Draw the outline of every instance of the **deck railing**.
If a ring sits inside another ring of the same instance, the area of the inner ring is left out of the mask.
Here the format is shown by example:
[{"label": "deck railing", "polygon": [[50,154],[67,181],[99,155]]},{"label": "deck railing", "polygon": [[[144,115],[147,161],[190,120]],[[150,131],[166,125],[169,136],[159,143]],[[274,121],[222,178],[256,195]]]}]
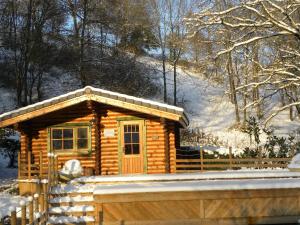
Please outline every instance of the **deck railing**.
[{"label": "deck railing", "polygon": [[[18,155],[18,178],[21,179],[44,178],[46,178],[47,174],[44,170],[44,166],[42,154],[40,151],[38,159],[33,160],[32,157],[32,153],[30,152],[27,153],[23,156],[22,158],[20,152]],[[46,164],[45,167],[47,167]]]},{"label": "deck railing", "polygon": [[263,157],[260,151],[257,157],[253,158],[246,158],[236,157],[232,154],[230,149],[227,158],[217,158],[213,156],[207,158],[203,155],[204,150],[200,150],[198,155],[193,153],[192,157],[189,157],[188,154],[177,158],[176,161],[176,172],[179,173],[200,172],[204,171],[213,170],[219,171],[220,170],[226,170],[231,169],[235,170],[244,168],[251,169],[279,168],[287,168],[287,165],[291,162],[292,157],[277,158],[271,157],[273,158]]}]

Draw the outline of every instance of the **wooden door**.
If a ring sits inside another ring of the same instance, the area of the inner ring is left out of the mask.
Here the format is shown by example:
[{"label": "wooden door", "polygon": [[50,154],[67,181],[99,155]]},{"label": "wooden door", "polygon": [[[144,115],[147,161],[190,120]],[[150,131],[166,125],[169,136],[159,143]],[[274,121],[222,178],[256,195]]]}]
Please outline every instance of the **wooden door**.
[{"label": "wooden door", "polygon": [[143,167],[144,166],[143,161],[143,121],[123,121],[120,123],[121,129],[121,134],[120,136],[121,140],[120,140],[122,151],[121,155],[122,165],[121,169],[122,174],[139,174],[144,172]]}]

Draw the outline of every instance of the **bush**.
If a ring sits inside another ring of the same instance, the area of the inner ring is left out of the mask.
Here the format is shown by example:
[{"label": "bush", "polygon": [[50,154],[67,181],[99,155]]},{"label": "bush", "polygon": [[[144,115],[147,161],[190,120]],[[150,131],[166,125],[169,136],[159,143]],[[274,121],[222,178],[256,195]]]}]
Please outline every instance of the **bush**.
[{"label": "bush", "polygon": [[20,148],[20,141],[14,138],[15,134],[16,133],[12,130],[8,129],[0,129],[0,153],[4,158],[8,158],[9,160],[9,162],[7,166],[8,167],[10,168],[15,167],[15,160],[16,162],[18,152]]}]

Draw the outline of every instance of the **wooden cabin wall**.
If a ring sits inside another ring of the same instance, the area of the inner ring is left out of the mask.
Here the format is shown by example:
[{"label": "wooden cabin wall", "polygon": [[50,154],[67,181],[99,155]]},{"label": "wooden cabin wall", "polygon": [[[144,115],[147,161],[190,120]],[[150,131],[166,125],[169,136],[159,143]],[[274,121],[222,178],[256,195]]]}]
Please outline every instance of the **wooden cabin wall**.
[{"label": "wooden cabin wall", "polygon": [[[96,165],[100,165],[100,174],[105,175],[114,175],[119,174],[118,136],[118,121],[128,118],[141,118],[145,120],[146,130],[147,171],[148,174],[175,172],[176,147],[175,146],[175,127],[173,122],[169,122],[156,117],[128,110],[97,103],[94,113],[88,108],[87,103],[80,103],[80,104],[39,117],[27,122],[26,126],[31,127],[32,137],[32,153],[35,160],[39,160],[39,153],[42,152],[43,158],[43,171],[47,174],[48,164],[47,166],[48,159],[47,155],[48,151],[47,146],[47,142],[48,136],[47,131],[47,127],[64,123],[77,123],[81,122],[88,123],[95,121],[95,111],[98,118],[98,123],[93,125],[91,132],[93,136],[91,137],[93,154],[89,155],[81,155],[71,152],[62,155],[62,153],[58,155],[58,162],[59,166],[63,165],[66,161],[74,158],[80,160],[83,167],[93,168],[96,171]],[[99,145],[99,154],[96,154],[94,150],[97,149],[97,142],[95,137],[96,133],[95,127],[98,125],[100,134]],[[104,137],[104,129],[114,129],[115,134],[114,137]],[[21,140],[21,149],[22,155],[26,150],[26,138],[22,133]]]},{"label": "wooden cabin wall", "polygon": [[169,148],[170,166],[170,173],[175,173],[176,171],[176,147],[177,149],[176,143],[176,139],[175,141],[176,136],[175,125],[174,123],[170,123],[168,127],[169,131],[169,140],[168,138],[169,144]]},{"label": "wooden cabin wall", "polygon": [[[87,108],[86,103],[82,103],[72,107],[52,113],[46,115],[32,120],[26,125],[31,127],[32,137],[32,154],[35,161],[39,160],[39,155],[42,151],[43,165],[43,169],[44,173],[47,173],[48,165],[48,156],[47,158],[48,151],[47,147],[48,135],[47,127],[63,123],[79,123],[77,122],[89,123],[93,119],[93,115],[91,111]],[[67,152],[66,154],[58,153],[58,163],[59,169],[67,161],[75,158],[81,161],[83,167],[91,168],[95,169],[95,164],[96,160],[94,151],[90,156],[85,155],[81,155],[74,152]],[[21,152],[25,155],[25,139],[26,141],[25,135],[21,134]],[[93,151],[95,148],[95,140],[93,137],[90,141],[92,141],[91,146]],[[93,126],[91,130],[92,137],[96,136],[95,135],[95,129]]]},{"label": "wooden cabin wall", "polygon": [[[163,173],[167,172],[165,167],[166,153],[165,155],[166,149],[164,131],[164,126],[161,122],[159,118],[155,118],[144,114],[114,107],[107,106],[103,105],[98,113],[101,115],[100,120],[101,138],[100,136],[101,150],[101,174],[104,175],[119,174],[118,142],[118,120],[122,120],[122,118],[135,117],[141,118],[145,118],[146,130],[147,171],[147,173],[151,174],[156,173]],[[115,133],[115,137],[104,137],[104,129],[114,129]]]}]

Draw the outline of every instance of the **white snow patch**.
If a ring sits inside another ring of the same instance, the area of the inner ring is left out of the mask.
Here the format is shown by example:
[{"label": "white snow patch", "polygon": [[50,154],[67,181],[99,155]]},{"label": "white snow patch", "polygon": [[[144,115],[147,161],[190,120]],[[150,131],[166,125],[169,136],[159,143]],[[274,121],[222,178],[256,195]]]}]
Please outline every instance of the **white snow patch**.
[{"label": "white snow patch", "polygon": [[72,202],[92,202],[94,200],[93,196],[83,196],[79,195],[77,196],[71,197],[67,196],[63,197],[58,197],[50,199],[50,203],[64,203],[69,202],[67,203]]},{"label": "white snow patch", "polygon": [[16,208],[18,212],[19,206],[20,201],[26,201],[26,198],[19,196],[14,196],[7,194],[0,194],[0,218],[2,218],[6,216],[10,215],[11,210],[14,208]]},{"label": "white snow patch", "polygon": [[94,211],[94,207],[93,206],[83,205],[79,205],[77,206],[67,206],[53,207],[49,208],[49,212],[52,213],[56,213],[73,212],[89,212]]},{"label": "white snow patch", "polygon": [[61,216],[55,217],[57,216],[52,216],[48,218],[48,223],[57,224],[74,223],[95,222],[93,221],[95,221],[94,217],[90,216],[83,216],[79,217],[71,216]]},{"label": "white snow patch", "polygon": [[289,169],[298,169],[300,172],[300,155],[299,153],[297,154],[293,157],[291,162],[288,166]]},{"label": "white snow patch", "polygon": [[51,190],[51,193],[54,194],[73,193],[92,193],[94,189],[95,185],[93,184],[81,184],[75,185],[69,184],[67,185],[63,185],[55,187]]},{"label": "white snow patch", "polygon": [[139,193],[167,192],[178,192],[197,191],[230,190],[246,190],[269,189],[277,189],[296,188],[300,188],[300,178],[283,178],[281,179],[256,179],[234,180],[210,180],[192,181],[170,182],[156,182],[144,183],[124,184],[101,186],[96,186],[94,193],[96,195],[118,194]]},{"label": "white snow patch", "polygon": [[75,159],[71,159],[73,160],[68,160],[65,164],[60,172],[61,174],[66,175],[70,175],[74,177],[82,176],[81,175],[83,170],[81,166],[80,161]]},{"label": "white snow patch", "polygon": [[[293,177],[300,178],[300,172],[291,172],[287,169],[277,170],[266,169],[264,170],[232,170],[222,171],[218,172],[214,171],[199,173],[174,174],[164,174],[142,175],[128,175],[100,176],[82,177],[72,180],[71,183],[75,185],[76,183],[102,183],[125,182],[140,182],[163,181],[175,181],[198,180],[204,180],[227,179],[247,179],[270,178],[289,178]],[[81,184],[81,186],[85,187],[85,185]]]}]

